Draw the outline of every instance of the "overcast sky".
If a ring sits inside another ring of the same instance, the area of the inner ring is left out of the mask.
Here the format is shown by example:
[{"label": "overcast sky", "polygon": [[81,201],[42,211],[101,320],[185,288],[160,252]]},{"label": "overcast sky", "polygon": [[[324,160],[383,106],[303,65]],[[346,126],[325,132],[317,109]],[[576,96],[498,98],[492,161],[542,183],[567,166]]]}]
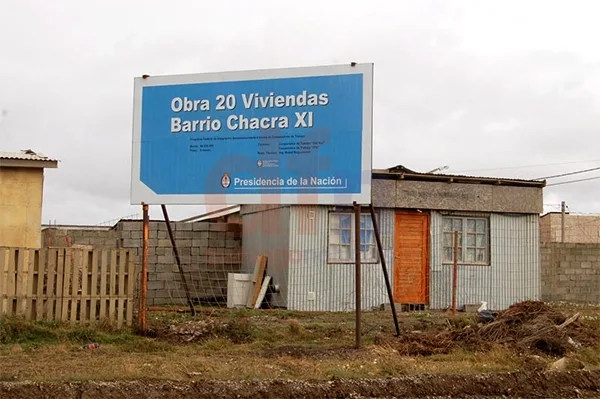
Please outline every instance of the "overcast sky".
[{"label": "overcast sky", "polygon": [[[383,168],[401,164],[422,172],[448,164],[448,173],[535,178],[600,166],[600,54],[598,50],[600,3],[593,1],[317,1],[105,1],[101,2],[4,0],[0,2],[0,111],[0,150],[10,151],[30,148],[61,160],[59,168],[46,171],[43,219],[63,224],[95,224],[142,212],[139,206],[129,206],[133,77],[145,74],[158,75],[361,62],[374,62],[374,167]],[[573,212],[600,212],[600,179],[545,188],[544,201],[550,211],[564,199]],[[202,207],[171,207],[173,220],[202,212]],[[552,180],[548,183],[600,176],[598,171]],[[160,209],[154,208],[151,216],[160,217]]]}]

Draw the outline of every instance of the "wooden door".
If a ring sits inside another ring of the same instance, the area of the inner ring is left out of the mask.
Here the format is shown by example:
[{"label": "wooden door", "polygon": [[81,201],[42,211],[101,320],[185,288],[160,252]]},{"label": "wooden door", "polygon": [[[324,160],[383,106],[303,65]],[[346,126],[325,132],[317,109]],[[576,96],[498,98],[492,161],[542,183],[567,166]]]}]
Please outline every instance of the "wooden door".
[{"label": "wooden door", "polygon": [[396,303],[409,304],[428,304],[429,256],[429,214],[416,212],[397,212],[395,216],[394,253],[394,299]]}]

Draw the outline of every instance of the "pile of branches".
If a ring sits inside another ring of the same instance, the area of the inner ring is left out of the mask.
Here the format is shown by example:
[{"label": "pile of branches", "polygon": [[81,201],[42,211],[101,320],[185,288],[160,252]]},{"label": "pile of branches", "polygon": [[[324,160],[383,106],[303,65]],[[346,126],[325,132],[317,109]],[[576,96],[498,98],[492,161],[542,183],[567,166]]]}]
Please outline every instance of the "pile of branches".
[{"label": "pile of branches", "polygon": [[413,332],[402,334],[394,345],[399,352],[404,355],[430,355],[450,352],[453,348],[462,347],[469,350],[482,351],[489,349],[494,345],[504,345],[512,347],[520,351],[560,356],[584,346],[591,346],[598,342],[600,332],[579,322],[579,313],[569,318],[542,302],[536,301],[524,301],[513,305],[506,310],[499,313],[495,320],[487,324],[479,324],[474,321],[463,328],[450,326],[443,331],[430,333],[424,332]]}]

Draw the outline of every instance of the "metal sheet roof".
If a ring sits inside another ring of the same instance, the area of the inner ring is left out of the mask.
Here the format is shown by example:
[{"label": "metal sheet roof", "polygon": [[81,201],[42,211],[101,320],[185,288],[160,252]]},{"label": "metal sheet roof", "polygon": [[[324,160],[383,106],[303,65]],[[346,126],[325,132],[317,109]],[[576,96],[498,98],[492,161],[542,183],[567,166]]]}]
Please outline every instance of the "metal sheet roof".
[{"label": "metal sheet roof", "polygon": [[398,165],[387,169],[373,169],[373,178],[384,178],[428,181],[459,182],[481,184],[494,184],[522,186],[529,187],[543,187],[547,184],[545,180],[530,180],[510,178],[493,177],[473,176],[451,174],[433,173],[424,173],[411,170],[402,165]]},{"label": "metal sheet roof", "polygon": [[19,152],[4,152],[0,151],[0,159],[20,160],[41,161],[54,162],[58,162],[58,160],[50,158],[41,153],[37,153],[29,149],[27,150],[23,150]]}]

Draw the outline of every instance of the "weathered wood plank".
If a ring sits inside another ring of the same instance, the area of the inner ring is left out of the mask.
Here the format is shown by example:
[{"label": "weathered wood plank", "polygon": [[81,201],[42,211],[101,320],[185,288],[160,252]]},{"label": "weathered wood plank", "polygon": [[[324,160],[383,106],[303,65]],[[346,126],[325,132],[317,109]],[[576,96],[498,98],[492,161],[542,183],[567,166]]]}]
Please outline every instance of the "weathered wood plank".
[{"label": "weathered wood plank", "polygon": [[64,252],[64,267],[62,275],[63,286],[62,287],[62,308],[60,318],[61,321],[65,322],[68,320],[69,312],[69,306],[71,298],[70,292],[71,284],[71,278],[72,274],[71,272],[73,264],[72,251],[71,249],[65,249]]},{"label": "weathered wood plank", "polygon": [[127,264],[127,258],[125,249],[120,249],[119,252],[118,282],[118,291],[117,314],[117,325],[119,329],[123,326],[125,307],[126,294],[125,283],[125,279]]},{"label": "weathered wood plank", "polygon": [[101,253],[100,278],[100,320],[106,320],[107,296],[107,290],[106,292],[107,284],[108,256],[108,250],[103,249]]},{"label": "weathered wood plank", "polygon": [[57,274],[58,251],[57,249],[48,249],[47,255],[48,261],[48,266],[46,290],[46,294],[47,300],[45,306],[45,310],[46,320],[49,321],[54,320],[55,315],[56,315],[55,311],[56,299],[57,296],[56,291],[57,280],[56,272]]},{"label": "weathered wood plank", "polygon": [[79,302],[79,275],[82,265],[82,249],[74,249],[72,250],[68,250],[72,252],[72,265],[71,284],[70,307],[70,315],[69,319],[71,324],[75,324],[77,320],[77,310]]},{"label": "weathered wood plank", "polygon": [[118,265],[117,254],[117,250],[112,250],[111,253],[110,274],[109,287],[109,314],[110,322],[112,323],[116,321],[116,314],[117,286],[116,288],[117,280],[117,269]]},{"label": "weathered wood plank", "polygon": [[39,259],[39,250],[31,249],[27,251],[29,253],[27,261],[26,290],[26,299],[24,303],[25,308],[24,311],[28,320],[35,320],[35,310],[33,306],[33,301],[36,296],[36,291],[37,286],[34,286],[34,280],[36,276],[38,257]]},{"label": "weathered wood plank", "polygon": [[15,254],[16,252],[17,268],[16,277],[15,296],[16,314],[23,317],[24,313],[26,304],[26,291],[25,293],[26,285],[26,268],[28,259],[28,250],[24,249],[16,249]]},{"label": "weathered wood plank", "polygon": [[91,323],[95,323],[97,315],[97,302],[99,297],[98,288],[98,282],[99,284],[98,275],[98,271],[99,251],[95,249],[92,253],[91,278],[90,281],[90,314],[89,318]]},{"label": "weathered wood plank", "polygon": [[57,267],[56,278],[56,293],[55,316],[55,320],[63,320],[62,314],[64,298],[64,293],[63,288],[65,283],[64,280],[65,272],[64,274],[65,266],[65,249],[58,249]]},{"label": "weathered wood plank", "polygon": [[90,294],[88,284],[89,272],[90,250],[82,250],[81,259],[81,281],[80,304],[80,322],[84,323],[88,323],[90,321],[89,316],[89,310],[88,306],[89,304]]},{"label": "weathered wood plank", "polygon": [[4,248],[0,248],[0,315],[3,315],[7,313],[7,299],[6,301],[8,286],[7,288],[8,269],[9,261],[8,257],[9,253],[8,249]]},{"label": "weathered wood plank", "polygon": [[133,323],[134,292],[136,279],[135,272],[135,267],[134,256],[127,250],[127,267],[128,265],[127,274],[127,292],[126,290],[127,301],[126,320],[127,326],[131,326]]},{"label": "weathered wood plank", "polygon": [[17,250],[12,247],[9,251],[8,259],[7,278],[7,288],[6,292],[7,310],[7,314],[11,316],[14,315],[14,310],[13,306],[15,301],[16,280],[17,254]]},{"label": "weathered wood plank", "polygon": [[44,289],[46,268],[47,254],[48,250],[43,249],[38,252],[39,254],[37,264],[37,274],[36,307],[36,315],[35,320],[37,321],[44,320],[45,298],[44,293]]}]

